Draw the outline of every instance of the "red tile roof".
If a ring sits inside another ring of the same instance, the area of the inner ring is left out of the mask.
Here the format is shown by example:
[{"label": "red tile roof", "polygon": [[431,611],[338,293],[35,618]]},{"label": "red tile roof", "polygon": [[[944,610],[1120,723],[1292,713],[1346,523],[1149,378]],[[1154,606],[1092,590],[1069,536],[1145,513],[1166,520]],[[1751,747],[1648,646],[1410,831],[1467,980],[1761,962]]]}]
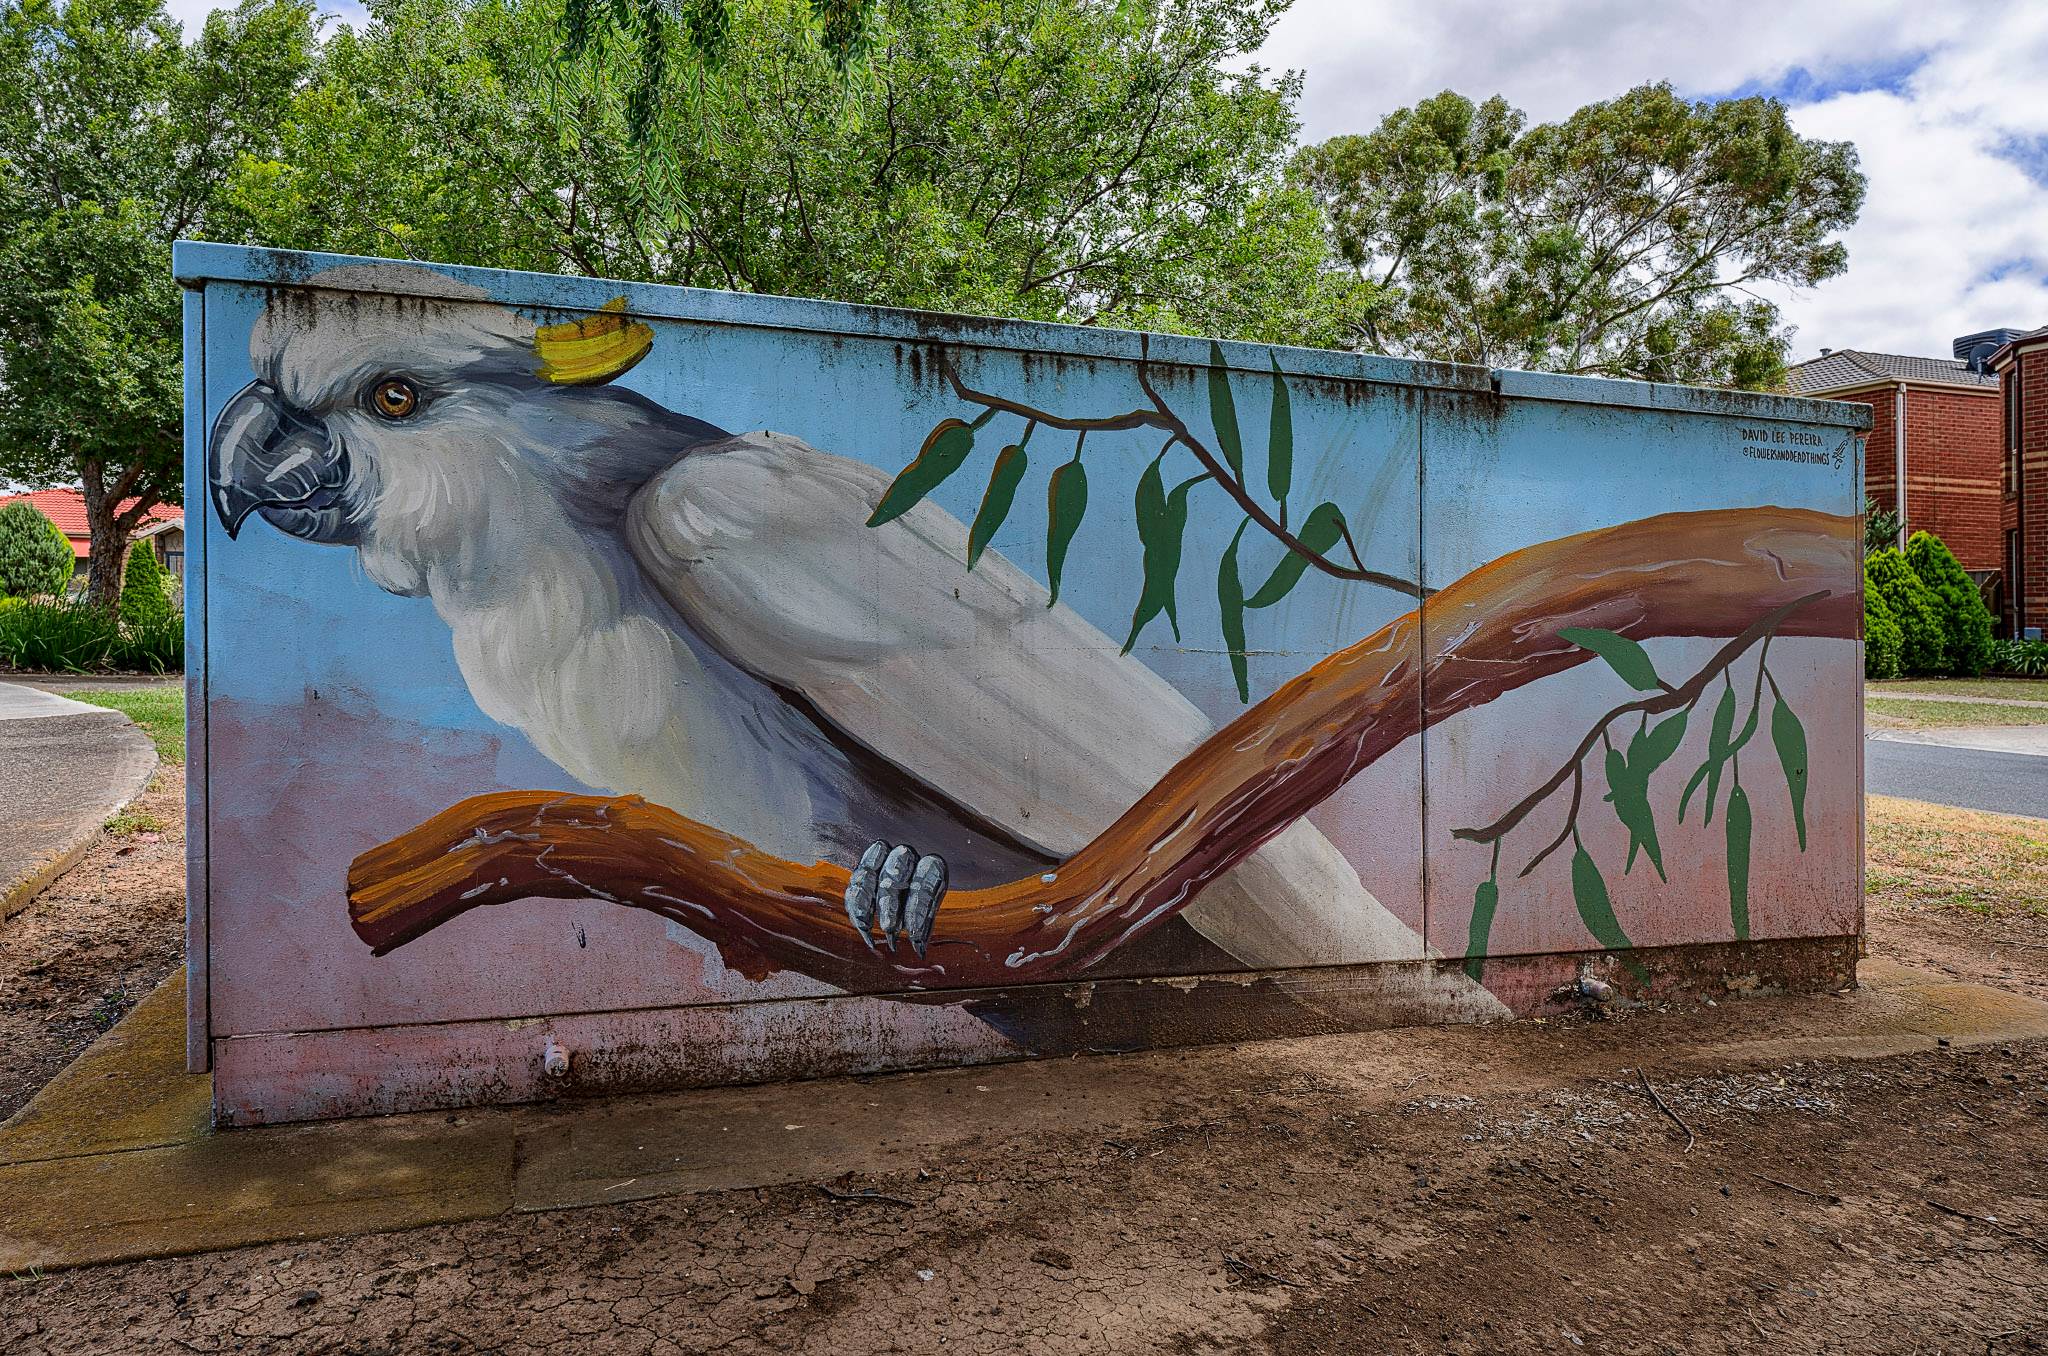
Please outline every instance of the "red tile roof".
[{"label": "red tile roof", "polygon": [[[68,488],[55,488],[20,494],[0,495],[0,506],[23,500],[33,504],[52,520],[71,542],[77,559],[85,559],[89,554],[89,529],[82,492]],[[145,517],[149,523],[172,523],[182,526],[184,515],[181,507],[158,504],[149,509]],[[135,501],[129,498],[118,505],[117,512],[127,510]]]}]

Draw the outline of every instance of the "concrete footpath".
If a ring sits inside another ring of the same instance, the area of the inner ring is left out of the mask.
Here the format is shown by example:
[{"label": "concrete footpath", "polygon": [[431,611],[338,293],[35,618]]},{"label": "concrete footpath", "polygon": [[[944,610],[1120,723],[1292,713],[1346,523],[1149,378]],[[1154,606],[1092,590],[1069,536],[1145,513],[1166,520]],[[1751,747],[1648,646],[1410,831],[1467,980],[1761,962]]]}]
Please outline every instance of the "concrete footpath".
[{"label": "concrete footpath", "polygon": [[[1243,1056],[1226,1046],[671,1094],[214,1132],[208,1128],[209,1078],[182,1071],[183,975],[175,976],[0,1129],[0,1275],[278,1241],[384,1231],[512,1213],[808,1182],[845,1200],[848,1174],[887,1173],[910,1163],[954,1161],[974,1143],[1027,1132],[1120,1143],[1146,1132],[1168,1110],[1243,1074]],[[1518,1044],[1517,1078],[1548,1088],[1655,1067],[1666,1080],[1762,1068],[1805,1059],[1863,1059],[2048,1038],[2048,1003],[1884,959],[1863,961],[1860,987],[1838,994],[1751,999],[1666,1014],[1634,1014],[1621,1040],[1594,1023],[1576,1040],[1540,1023],[1379,1031],[1260,1043],[1277,1066],[1393,1067],[1415,1076],[1360,1086],[1356,1109],[1390,1115],[1418,1097],[1467,1091],[1472,1051]]]},{"label": "concrete footpath", "polygon": [[143,789],[158,763],[153,744],[125,715],[13,682],[0,682],[0,920],[23,908],[87,849],[104,822]]}]

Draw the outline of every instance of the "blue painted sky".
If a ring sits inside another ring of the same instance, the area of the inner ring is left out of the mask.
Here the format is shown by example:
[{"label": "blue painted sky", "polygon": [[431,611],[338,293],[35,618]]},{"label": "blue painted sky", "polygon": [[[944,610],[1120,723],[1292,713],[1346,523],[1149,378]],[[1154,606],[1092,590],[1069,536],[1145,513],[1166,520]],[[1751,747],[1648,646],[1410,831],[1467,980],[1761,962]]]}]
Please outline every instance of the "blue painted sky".
[{"label": "blue painted sky", "polygon": [[[1371,569],[1439,586],[1531,542],[1671,510],[1768,503],[1853,511],[1849,472],[1825,458],[1847,444],[1842,430],[1815,434],[1813,462],[1749,455],[1762,421],[1627,411],[1529,401],[1502,419],[1440,425],[1418,472],[1420,403],[1399,387],[1357,388],[1348,400],[1290,377],[1294,457],[1290,500],[1297,522],[1318,502],[1337,505]],[[233,542],[208,523],[208,663],[213,697],[295,707],[313,689],[413,724],[495,732],[524,744],[481,714],[453,661],[449,632],[429,601],[387,595],[368,579],[353,551],[290,538],[252,518]],[[621,381],[667,406],[737,432],[768,428],[895,473],[940,419],[977,413],[929,374],[905,366],[894,343],[768,329],[661,322],[652,355]],[[1068,553],[1061,598],[1102,632],[1126,636],[1145,567],[1130,508],[1141,471],[1162,453],[1158,430],[1098,433],[1086,445],[1090,509]],[[1214,579],[1242,516],[1213,484],[1191,499],[1178,592],[1179,634],[1161,616],[1137,640],[1139,658],[1217,718],[1240,711],[1226,658]],[[1413,607],[1411,597],[1310,572],[1278,603],[1247,618],[1254,697]],[[1071,416],[1143,407],[1131,364],[1025,365],[1017,354],[985,350],[963,360],[963,377],[976,386]],[[1029,471],[991,547],[1040,581],[1046,579],[1046,476],[1073,454],[1074,437],[1043,428],[1031,442]],[[260,312],[260,292],[220,282],[208,287],[208,420],[251,378],[247,334]],[[1020,437],[1024,420],[1001,414],[977,442],[973,457],[932,495],[962,523],[974,519],[1001,443]],[[1273,379],[1257,371],[1232,376],[1248,485],[1262,481]],[[1215,447],[1206,374],[1198,368],[1159,368],[1154,383],[1200,438]],[[1279,546],[1254,532],[1242,544],[1243,575],[1255,586],[1280,562]],[[1185,449],[1167,452],[1169,484],[1198,469]]]}]

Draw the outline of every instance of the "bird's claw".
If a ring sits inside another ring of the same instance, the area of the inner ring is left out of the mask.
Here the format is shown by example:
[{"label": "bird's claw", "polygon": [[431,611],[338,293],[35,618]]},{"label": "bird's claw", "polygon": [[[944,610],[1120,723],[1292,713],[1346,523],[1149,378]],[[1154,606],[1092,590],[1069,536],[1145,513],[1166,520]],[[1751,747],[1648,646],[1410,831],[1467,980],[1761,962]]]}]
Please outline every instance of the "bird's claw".
[{"label": "bird's claw", "polygon": [[883,942],[893,951],[897,935],[906,938],[921,959],[925,956],[939,904],[947,888],[948,876],[945,860],[935,855],[920,856],[913,847],[877,841],[867,848],[849,878],[844,899],[848,918],[869,949],[874,949],[873,933],[878,925]]}]

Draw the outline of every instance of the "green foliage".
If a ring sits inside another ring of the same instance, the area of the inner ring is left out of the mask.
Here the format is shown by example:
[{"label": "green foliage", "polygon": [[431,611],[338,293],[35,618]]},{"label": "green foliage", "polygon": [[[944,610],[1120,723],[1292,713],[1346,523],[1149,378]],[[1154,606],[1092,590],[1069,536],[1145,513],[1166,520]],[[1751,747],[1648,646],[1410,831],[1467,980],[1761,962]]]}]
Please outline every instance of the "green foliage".
[{"label": "green foliage", "polygon": [[990,411],[971,424],[957,419],[943,420],[929,432],[917,455],[894,479],[866,524],[872,528],[892,521],[920,502],[958,470],[973,450],[975,433],[992,416]]},{"label": "green foliage", "polygon": [[1663,686],[1646,652],[1638,642],[1614,632],[1591,628],[1565,628],[1558,633],[1560,639],[1600,655],[1619,676],[1632,687],[1642,691],[1654,691]]},{"label": "green foliage", "polygon": [[1761,97],[1689,103],[1658,83],[1580,109],[1562,122],[1527,128],[1525,116],[1497,97],[1478,104],[1451,91],[1388,115],[1372,133],[1336,137],[1299,153],[1294,175],[1324,206],[1333,246],[1358,284],[1351,343],[1373,351],[1490,365],[1760,389],[1782,386],[1788,337],[1776,307],[1753,292],[1759,282],[1807,286],[1843,272],[1847,256],[1838,236],[1854,222],[1865,191],[1853,146],[1798,136],[1779,101]]},{"label": "green foliage", "polygon": [[115,670],[161,673],[182,671],[184,661],[183,619],[174,612],[140,624],[124,624],[113,611],[82,600],[16,600],[15,605],[0,608],[0,666],[31,672],[93,672]]},{"label": "green foliage", "polygon": [[2048,675],[2048,641],[2015,639],[1994,640],[1989,668],[1996,673],[2032,677]]},{"label": "green foliage", "polygon": [[983,501],[971,527],[967,564],[971,570],[1007,517],[1014,503],[1017,488],[1028,469],[1028,457],[1021,442],[1003,447],[993,468]]},{"label": "green foliage", "polygon": [[1167,617],[1176,642],[1180,641],[1176,587],[1188,510],[1188,494],[1195,481],[1179,483],[1169,496],[1165,489],[1162,469],[1165,456],[1164,451],[1142,472],[1135,493],[1135,515],[1143,556],[1143,583],[1123,652],[1129,654],[1147,623],[1163,612]]},{"label": "green foliage", "polygon": [[1473,909],[1469,925],[1464,970],[1468,977],[1475,982],[1481,981],[1493,921],[1499,905],[1499,885],[1496,877],[1490,877],[1476,888]]},{"label": "green foliage", "polygon": [[1866,677],[1872,679],[1890,679],[1900,676],[1904,636],[1900,622],[1883,595],[1869,580],[1869,571],[1866,563],[1866,583],[1864,593],[1864,636]]},{"label": "green foliage", "polygon": [[[810,0],[736,0],[567,8],[558,0],[372,0],[369,23],[329,38],[319,74],[288,103],[279,147],[240,158],[233,201],[271,243],[967,312],[1314,343],[1338,338],[1349,286],[1322,268],[1327,252],[1312,198],[1285,180],[1299,82],[1248,63],[1282,6],[1277,0],[1166,0],[1145,4],[956,0],[820,9]],[[643,39],[657,31],[667,59],[648,90]],[[835,60],[833,44],[858,27],[851,69]],[[582,37],[564,51],[562,25],[579,12]],[[707,42],[720,54],[709,63],[691,55]],[[632,32],[605,16],[633,11]]]},{"label": "green foliage", "polygon": [[1681,797],[1679,814],[1682,823],[1694,791],[1704,782],[1706,786],[1703,821],[1710,824],[1723,767],[1730,756],[1734,742],[1733,723],[1738,708],[1732,684],[1726,684],[1715,709],[1710,729],[1708,752],[1705,759],[1688,782]]},{"label": "green foliage", "polygon": [[1737,784],[1731,787],[1725,817],[1726,868],[1730,902],[1731,923],[1737,941],[1748,941],[1750,933],[1748,900],[1752,826],[1752,813],[1747,793]]},{"label": "green foliage", "polygon": [[59,596],[75,571],[75,554],[69,541],[55,524],[29,501],[21,500],[0,507],[0,597]]},{"label": "green foliage", "polygon": [[[1666,878],[1650,779],[1683,743],[1692,711],[1702,698],[1704,685],[1719,672],[1722,689],[1711,716],[1706,754],[1684,787],[1677,806],[1681,824],[1695,794],[1704,786],[1703,823],[1712,823],[1724,773],[1731,774],[1724,821],[1731,924],[1739,940],[1749,936],[1749,874],[1753,816],[1750,798],[1740,781],[1740,754],[1758,729],[1768,684],[1772,705],[1770,735],[1788,793],[1792,821],[1801,852],[1807,847],[1806,796],[1810,770],[1805,730],[1768,668],[1769,631],[1765,632],[1750,693],[1748,717],[1739,731],[1734,727],[1741,704],[1732,675],[1733,655],[1677,688],[1666,687],[1642,646],[1612,631],[1568,627],[1559,638],[1598,654],[1637,692],[1670,694],[1666,700],[1685,703],[1653,726],[1641,701],[1624,706],[1603,718],[1594,731],[1605,748],[1605,798],[1630,837],[1623,875],[1630,873],[1639,851],[1648,858],[1661,880]],[[1576,815],[1566,826],[1576,845],[1572,868],[1574,896],[1587,929],[1606,946],[1628,945],[1608,940],[1608,931],[1620,934],[1605,879],[1579,839]],[[1642,713],[1625,752],[1615,744],[1610,727],[1617,717],[1631,710]],[[1493,875],[1497,877],[1499,839],[1529,807],[1525,804],[1493,831],[1459,831],[1462,837],[1492,838],[1496,852]],[[1484,945],[1475,920],[1472,949]],[[1543,858],[1539,853],[1523,874]]]},{"label": "green foliage", "polygon": [[1897,512],[1881,509],[1873,498],[1866,497],[1865,510],[1865,550],[1867,554],[1897,546],[1901,524]]},{"label": "green foliage", "polygon": [[178,237],[247,238],[250,222],[226,200],[225,189],[243,158],[271,155],[278,144],[279,112],[312,60],[314,16],[306,0],[255,0],[213,14],[188,44],[156,0],[12,0],[0,8],[0,477],[33,484],[83,482],[89,502],[107,505],[93,520],[91,595],[111,606],[128,537],[153,502],[176,501],[181,489],[181,300],[170,270],[170,242]]},{"label": "green foliage", "polygon": [[1344,537],[1345,524],[1341,510],[1333,502],[1325,501],[1313,508],[1297,535],[1304,551],[1290,551],[1282,556],[1267,579],[1246,602],[1246,607],[1258,609],[1272,606],[1286,597],[1304,575],[1313,557],[1327,557]]},{"label": "green foliage", "polygon": [[120,618],[131,627],[148,627],[161,623],[172,610],[163,572],[149,543],[145,541],[136,544],[130,551],[119,602]]},{"label": "green foliage", "polygon": [[1575,845],[1571,866],[1571,878],[1575,905],[1588,932],[1604,947],[1611,949],[1628,949],[1633,945],[1616,916],[1604,878],[1595,861],[1582,845]]},{"label": "green foliage", "polygon": [[1075,458],[1053,470],[1048,485],[1048,529],[1047,562],[1049,591],[1048,608],[1057,603],[1065,560],[1073,538],[1086,512],[1088,501],[1088,491],[1085,467],[1081,459],[1081,448],[1086,436],[1077,437]]},{"label": "green foliage", "polygon": [[1942,672],[1966,676],[1980,675],[1992,661],[1993,620],[1977,585],[1939,538],[1923,530],[1913,533],[1906,546],[1906,561],[1937,599],[1943,634]]},{"label": "green foliage", "polygon": [[1807,835],[1805,804],[1810,767],[1807,740],[1803,725],[1773,681],[1771,685],[1774,701],[1771,724],[1773,742],[1787,787],[1799,848],[1805,851]]},{"label": "green foliage", "polygon": [[1272,364],[1272,382],[1268,448],[1268,488],[1274,502],[1278,506],[1282,523],[1286,522],[1288,501],[1291,491],[1293,464],[1293,431],[1291,395],[1275,355],[1268,354]]},{"label": "green foliage", "polygon": [[1248,518],[1240,524],[1219,566],[1218,579],[1218,595],[1221,626],[1236,688],[1241,702],[1249,703],[1248,656],[1244,616],[1245,604],[1242,579],[1238,562],[1239,547],[1250,522]]},{"label": "green foliage", "polygon": [[1872,553],[1865,558],[1866,590],[1878,593],[1901,631],[1899,667],[1902,674],[1941,673],[1945,659],[1946,637],[1939,600],[1908,563],[1904,555],[1895,549]]}]

